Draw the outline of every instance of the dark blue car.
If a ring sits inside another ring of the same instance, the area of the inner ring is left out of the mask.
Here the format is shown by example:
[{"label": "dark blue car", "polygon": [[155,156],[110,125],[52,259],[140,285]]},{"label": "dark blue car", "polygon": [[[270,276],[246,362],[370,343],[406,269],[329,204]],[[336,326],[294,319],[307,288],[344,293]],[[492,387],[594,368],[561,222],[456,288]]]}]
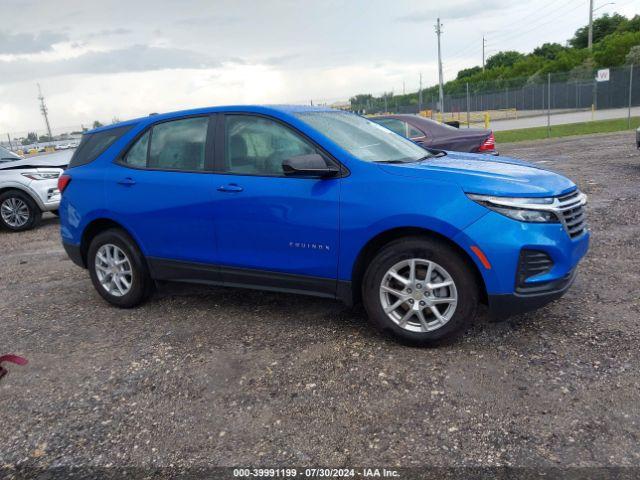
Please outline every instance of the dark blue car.
[{"label": "dark blue car", "polygon": [[425,344],[453,334],[473,319],[479,303],[486,303],[494,315],[501,316],[535,308],[561,296],[573,283],[578,263],[588,249],[589,237],[584,214],[585,196],[565,177],[516,160],[450,152],[431,153],[376,123],[353,114],[323,108],[239,106],[208,108],[151,116],[93,130],[85,135],[59,185],[63,195],[60,211],[62,240],[67,253],[77,264],[88,269],[95,288],[108,302],[120,307],[134,307],[149,297],[157,281],[181,281],[307,294],[340,299],[350,305],[362,301],[373,323],[409,342]]}]

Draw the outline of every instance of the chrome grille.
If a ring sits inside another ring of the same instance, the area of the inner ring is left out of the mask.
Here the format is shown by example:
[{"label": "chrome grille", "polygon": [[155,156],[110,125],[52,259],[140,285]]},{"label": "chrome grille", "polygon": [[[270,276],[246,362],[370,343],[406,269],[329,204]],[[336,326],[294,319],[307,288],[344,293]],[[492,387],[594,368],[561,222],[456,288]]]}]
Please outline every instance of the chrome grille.
[{"label": "chrome grille", "polygon": [[587,228],[586,218],[584,208],[586,201],[586,195],[576,189],[570,193],[557,198],[556,210],[563,225],[568,234],[571,238],[575,238],[586,232]]}]

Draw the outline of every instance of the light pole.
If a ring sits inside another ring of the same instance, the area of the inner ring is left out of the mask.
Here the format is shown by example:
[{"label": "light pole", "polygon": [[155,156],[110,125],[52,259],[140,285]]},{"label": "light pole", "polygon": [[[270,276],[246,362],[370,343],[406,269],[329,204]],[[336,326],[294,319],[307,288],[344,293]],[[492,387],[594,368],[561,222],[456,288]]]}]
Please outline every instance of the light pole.
[{"label": "light pole", "polygon": [[439,110],[441,114],[444,110],[443,87],[443,75],[441,55],[441,43],[440,39],[442,31],[442,25],[439,18],[437,18],[436,30],[438,46],[438,62],[439,84]]},{"label": "light pole", "polygon": [[593,40],[593,13],[598,10],[606,6],[615,4],[615,2],[609,2],[602,5],[594,9],[593,6],[595,1],[590,0],[589,21],[588,34],[588,48],[590,52],[592,50]]}]

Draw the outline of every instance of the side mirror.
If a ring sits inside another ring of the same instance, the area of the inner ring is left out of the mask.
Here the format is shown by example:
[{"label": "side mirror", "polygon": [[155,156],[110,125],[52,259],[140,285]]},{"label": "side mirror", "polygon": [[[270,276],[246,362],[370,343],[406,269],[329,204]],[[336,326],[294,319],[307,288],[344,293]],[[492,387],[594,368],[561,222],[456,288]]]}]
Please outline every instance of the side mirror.
[{"label": "side mirror", "polygon": [[339,174],[340,170],[332,165],[328,165],[324,158],[318,154],[310,154],[291,157],[283,161],[282,166],[285,175],[292,176],[303,176],[324,178],[333,177]]}]

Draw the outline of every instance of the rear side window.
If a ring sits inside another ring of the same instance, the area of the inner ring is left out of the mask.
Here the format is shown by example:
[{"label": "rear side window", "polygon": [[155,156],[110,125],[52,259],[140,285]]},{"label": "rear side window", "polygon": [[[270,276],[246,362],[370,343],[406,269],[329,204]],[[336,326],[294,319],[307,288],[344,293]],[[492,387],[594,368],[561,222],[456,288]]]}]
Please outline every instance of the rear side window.
[{"label": "rear side window", "polygon": [[69,168],[77,167],[91,163],[110,146],[124,134],[133,127],[131,126],[123,126],[95,133],[87,134],[83,135],[82,139],[78,147],[74,153],[69,164]]},{"label": "rear side window", "polygon": [[405,137],[407,136],[406,131],[406,125],[404,122],[394,119],[375,119],[374,117],[373,121],[387,128],[396,133]]},{"label": "rear side window", "polygon": [[206,141],[209,117],[198,117],[162,123],[154,126],[152,130],[148,166],[152,168],[175,170],[200,171],[205,170],[205,161]]},{"label": "rear side window", "polygon": [[207,132],[209,124],[209,117],[195,117],[159,123],[155,125],[138,139],[123,157],[122,162],[133,167],[166,170],[188,171],[196,172],[205,170]]}]

